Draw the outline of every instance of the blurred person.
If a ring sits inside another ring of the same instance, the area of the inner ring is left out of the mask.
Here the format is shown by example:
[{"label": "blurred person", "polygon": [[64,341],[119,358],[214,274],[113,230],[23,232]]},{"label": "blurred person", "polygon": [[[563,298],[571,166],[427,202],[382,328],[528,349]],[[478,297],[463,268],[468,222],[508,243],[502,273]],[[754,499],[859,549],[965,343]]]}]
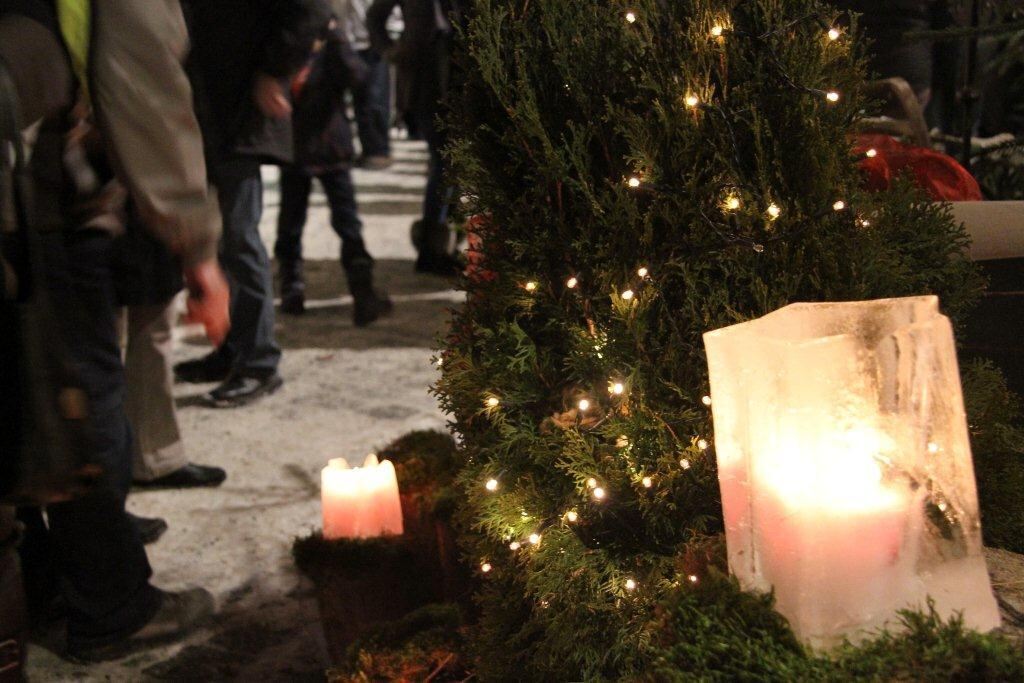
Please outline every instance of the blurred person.
[{"label": "blurred person", "polygon": [[270,261],[259,234],[263,203],[260,162],[291,163],[293,152],[289,81],[305,63],[315,40],[331,14],[324,0],[197,0],[186,3],[192,40],[190,71],[196,93],[198,117],[203,131],[209,175],[218,192],[224,226],[219,257],[231,283],[231,329],[224,344],[204,357],[175,365],[176,379],[194,383],[221,382],[204,397],[211,407],[237,407],[279,390],[283,382],[277,370],[282,353],[275,339],[274,295]]},{"label": "blurred person", "polygon": [[172,299],[164,303],[128,305],[125,311],[124,335],[127,413],[135,435],[135,447],[133,451],[133,486],[142,489],[169,489],[220,486],[227,477],[223,468],[189,462],[183,442],[177,417],[172,387],[173,376],[170,359],[172,352],[172,331],[178,315],[176,302]]},{"label": "blurred person", "polygon": [[[366,22],[372,45],[395,64],[399,73],[398,109],[412,119],[417,133],[427,141],[430,156],[422,219],[413,228],[413,240],[418,252],[415,269],[420,272],[449,276],[458,273],[460,264],[450,251],[450,232],[447,224],[450,207],[456,190],[445,181],[446,165],[442,153],[447,137],[436,121],[448,90],[451,71],[450,58],[456,25],[462,21],[463,11],[460,0],[375,0],[366,13]],[[388,20],[396,6],[401,8],[404,26],[398,41],[392,40],[387,28]]]},{"label": "blurred person", "polygon": [[387,61],[371,44],[366,22],[366,12],[372,0],[333,0],[345,31],[345,37],[365,67],[366,75],[363,87],[353,91],[353,107],[360,145],[361,153],[357,162],[361,167],[371,170],[381,170],[390,167],[393,162],[390,150],[391,98],[390,68]]},{"label": "blurred person", "polygon": [[[178,315],[176,297],[183,287],[178,259],[148,233],[137,218],[130,213],[125,232],[115,243],[115,282],[119,306],[119,334],[124,356],[126,383],[126,409],[134,436],[132,467],[133,487],[145,489],[207,487],[218,486],[226,479],[226,473],[222,468],[192,463],[187,459],[178,421],[172,387],[172,331]],[[155,540],[167,528],[162,519],[138,519],[144,541]]]},{"label": "blurred person", "polygon": [[154,588],[146,552],[124,506],[131,477],[131,433],[124,407],[124,376],[116,334],[114,280],[111,264],[114,235],[122,229],[124,200],[130,192],[147,227],[182,260],[191,317],[203,323],[212,342],[221,343],[228,329],[228,290],[215,258],[220,219],[208,193],[199,131],[192,109],[191,91],[182,66],[188,39],[177,0],[155,0],[145,3],[91,3],[81,0],[42,0],[1,0],[0,7],[0,62],[11,74],[33,141],[31,167],[36,200],[31,209],[31,228],[38,233],[42,262],[41,285],[55,305],[76,373],[84,381],[94,454],[105,470],[98,486],[80,497],[47,506],[45,519],[37,507],[19,511],[27,532],[22,552],[37,613],[47,609],[56,590],[66,614],[67,655],[90,660],[116,656],[151,643],[152,639],[184,636],[213,611],[213,597],[202,588],[173,593]]},{"label": "blurred person", "polygon": [[282,311],[298,315],[304,311],[305,291],[301,242],[313,177],[318,179],[325,192],[331,211],[331,225],[341,240],[341,262],[353,300],[353,321],[356,326],[365,326],[392,310],[392,304],[386,293],[376,290],[373,281],[373,260],[362,237],[362,223],[358,214],[350,168],[354,154],[350,124],[345,112],[344,94],[349,87],[357,91],[363,87],[365,70],[332,19],[315,45],[313,54],[291,84],[294,110],[292,115],[295,152],[295,163],[282,166],[280,179],[281,201],[274,252],[279,264]]}]

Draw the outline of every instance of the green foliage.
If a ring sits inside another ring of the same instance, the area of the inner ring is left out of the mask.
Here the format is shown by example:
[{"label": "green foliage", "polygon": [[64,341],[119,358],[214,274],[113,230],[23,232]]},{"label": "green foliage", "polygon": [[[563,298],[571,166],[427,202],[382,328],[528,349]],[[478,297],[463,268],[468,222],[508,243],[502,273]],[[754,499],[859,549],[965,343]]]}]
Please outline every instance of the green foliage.
[{"label": "green foliage", "polygon": [[[994,150],[987,150],[976,158],[971,169],[972,173],[977,179],[985,197],[990,200],[1024,200],[1024,139],[1017,137]],[[1020,116],[1024,119],[1024,111]],[[1024,89],[1023,83],[1020,89]]]},{"label": "green foliage", "polygon": [[1010,392],[1002,375],[990,364],[976,361],[965,366],[963,373],[963,386],[971,436],[985,541],[987,545],[1003,548],[1015,552],[1024,553],[1024,476],[1024,430],[1020,429],[1021,418],[1019,398]]},{"label": "green foliage", "polygon": [[[865,105],[860,93],[864,73],[851,32],[834,41],[825,35],[836,14],[815,0],[477,0],[462,62],[465,83],[453,105],[451,155],[458,185],[483,221],[480,273],[466,280],[467,303],[454,314],[437,393],[460,439],[460,512],[470,562],[491,565],[478,598],[483,617],[472,641],[482,680],[626,679],[646,670],[669,646],[656,618],[666,598],[690,591],[689,572],[706,581],[709,562],[694,560],[682,574],[679,563],[722,527],[709,412],[701,400],[708,390],[702,332],[761,315],[792,301],[860,299],[936,292],[954,320],[962,316],[979,294],[983,283],[962,252],[967,238],[942,205],[930,204],[906,184],[874,196],[861,192],[848,132]],[[745,614],[758,614],[762,651],[771,661],[802,657],[779,619],[757,611],[758,599],[722,591],[706,594],[707,610],[689,615],[719,637],[704,649],[744,647]],[[824,96],[832,89],[842,94],[836,103]]]},{"label": "green foliage", "polygon": [[858,645],[844,644],[826,657],[807,653],[793,637],[784,619],[773,610],[771,597],[742,593],[734,581],[714,572],[702,585],[668,594],[657,628],[663,647],[648,671],[636,680],[663,681],[866,681],[971,682],[1024,680],[1024,662],[1017,644],[1000,635],[984,635],[965,629],[959,617],[942,620],[930,605],[928,613],[901,612],[899,627]]}]

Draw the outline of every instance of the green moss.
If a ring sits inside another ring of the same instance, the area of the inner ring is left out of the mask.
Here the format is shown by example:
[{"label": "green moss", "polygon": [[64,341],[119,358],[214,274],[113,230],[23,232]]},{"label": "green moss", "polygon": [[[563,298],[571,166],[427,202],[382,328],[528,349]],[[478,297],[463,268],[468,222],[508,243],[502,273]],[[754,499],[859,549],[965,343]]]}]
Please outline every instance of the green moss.
[{"label": "green moss", "polygon": [[454,439],[448,434],[434,430],[420,430],[405,434],[378,452],[378,458],[391,460],[395,465],[401,491],[408,491],[426,487],[437,489],[449,485],[457,469],[457,449]]},{"label": "green moss", "polygon": [[415,554],[408,540],[400,536],[363,539],[348,539],[326,540],[319,531],[308,536],[296,539],[293,544],[292,551],[293,558],[300,571],[314,579],[320,577],[324,573],[359,574],[379,568],[383,563],[392,566],[412,565]]},{"label": "green moss", "polygon": [[465,666],[464,640],[461,630],[463,620],[457,605],[433,604],[422,607],[395,621],[377,625],[349,647],[346,666],[328,671],[328,682],[337,683],[350,681],[364,683],[379,681],[383,683],[399,680],[463,681],[470,675]]}]

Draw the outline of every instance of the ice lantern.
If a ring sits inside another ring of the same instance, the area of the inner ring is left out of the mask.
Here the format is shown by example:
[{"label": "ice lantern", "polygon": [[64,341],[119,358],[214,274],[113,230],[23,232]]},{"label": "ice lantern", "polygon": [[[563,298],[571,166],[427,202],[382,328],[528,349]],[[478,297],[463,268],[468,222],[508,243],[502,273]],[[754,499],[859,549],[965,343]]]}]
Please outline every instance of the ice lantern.
[{"label": "ice lantern", "polygon": [[937,297],[926,296],[861,302],[793,304],[755,320],[706,333],[717,456],[730,569],[746,590],[775,591],[777,609],[788,618],[798,637],[814,647],[830,647],[846,637],[856,641],[887,622],[892,626],[897,609],[926,608],[929,596],[944,618],[962,610],[966,626],[985,631],[999,626],[999,616],[984,562],[975,482],[951,324],[939,311]]}]

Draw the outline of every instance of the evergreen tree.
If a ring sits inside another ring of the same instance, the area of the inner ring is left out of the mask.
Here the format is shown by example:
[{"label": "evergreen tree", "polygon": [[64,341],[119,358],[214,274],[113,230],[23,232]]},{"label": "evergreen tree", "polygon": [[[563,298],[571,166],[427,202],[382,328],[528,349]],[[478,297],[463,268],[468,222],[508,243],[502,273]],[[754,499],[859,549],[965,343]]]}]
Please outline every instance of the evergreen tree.
[{"label": "evergreen tree", "polygon": [[[750,608],[700,611],[712,587],[725,606],[741,599],[734,583],[720,577],[716,536],[722,528],[702,332],[764,314],[793,301],[849,300],[935,292],[955,320],[980,292],[980,280],[962,252],[967,238],[941,205],[931,204],[903,183],[883,195],[861,193],[851,132],[867,105],[861,94],[864,75],[852,20],[814,0],[478,0],[465,40],[461,88],[450,124],[456,181],[477,221],[477,263],[464,284],[468,292],[439,358],[443,368],[437,391],[461,441],[465,547],[482,574],[481,621],[473,636],[484,680],[568,680],[627,677],[645,671],[691,628],[731,635],[701,641],[724,657],[799,649],[766,605],[760,620],[777,639],[772,646],[742,636]],[[691,663],[695,676],[715,669]]]}]

